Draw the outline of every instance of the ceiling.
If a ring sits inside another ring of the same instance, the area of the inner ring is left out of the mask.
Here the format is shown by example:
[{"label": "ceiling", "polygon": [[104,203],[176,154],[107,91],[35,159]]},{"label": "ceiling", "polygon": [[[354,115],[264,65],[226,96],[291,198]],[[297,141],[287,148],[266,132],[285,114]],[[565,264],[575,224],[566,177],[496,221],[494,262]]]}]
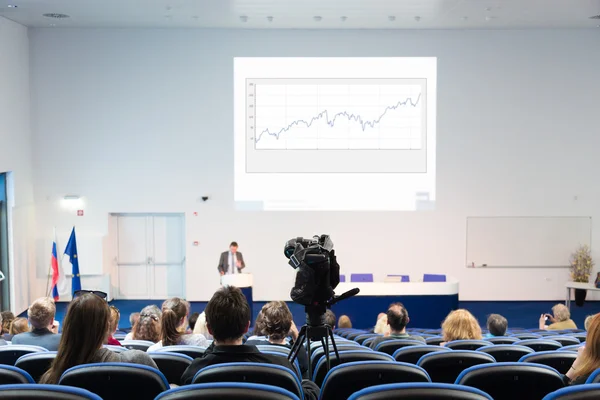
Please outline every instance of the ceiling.
[{"label": "ceiling", "polygon": [[[0,0],[0,15],[29,27],[134,28],[237,28],[320,29],[489,29],[526,28],[598,28],[600,19],[590,19],[591,16],[600,14],[600,0]],[[65,13],[71,18],[55,19],[43,17],[43,13]]]}]

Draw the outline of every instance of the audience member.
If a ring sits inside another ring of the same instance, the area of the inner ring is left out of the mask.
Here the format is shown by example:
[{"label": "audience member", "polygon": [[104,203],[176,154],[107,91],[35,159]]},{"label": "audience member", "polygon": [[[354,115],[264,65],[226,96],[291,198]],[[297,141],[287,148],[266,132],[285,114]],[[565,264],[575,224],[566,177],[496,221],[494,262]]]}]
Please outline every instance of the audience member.
[{"label": "audience member", "polygon": [[7,334],[9,333],[10,327],[11,322],[15,319],[15,316],[13,312],[9,311],[4,311],[0,313],[1,327],[2,334]]},{"label": "audience member", "polygon": [[600,314],[596,314],[591,318],[585,346],[579,347],[577,357],[569,370],[564,377],[565,383],[572,385],[584,384],[589,376],[596,370],[600,368]]},{"label": "audience member", "polygon": [[90,293],[85,293],[75,298],[70,304],[65,317],[62,336],[56,357],[53,361],[49,370],[42,376],[40,383],[57,384],[64,371],[74,366],[91,363],[112,362],[125,362],[142,364],[157,368],[153,360],[144,352],[136,350],[130,350],[120,353],[113,352],[103,347],[110,324],[110,310],[107,302],[98,296]]},{"label": "audience member", "polygon": [[150,305],[143,308],[140,314],[139,319],[133,327],[132,332],[127,334],[125,340],[144,340],[156,343],[160,340],[160,324],[162,313],[160,309],[155,305]]},{"label": "audience member", "polygon": [[372,332],[380,335],[387,336],[390,334],[390,328],[388,324],[387,318],[387,314],[382,317],[378,319],[376,324]]},{"label": "audience member", "polygon": [[120,319],[120,313],[118,309],[113,306],[109,307],[110,311],[109,326],[107,341],[107,344],[110,345],[121,346],[120,342],[113,337],[115,333],[118,328],[118,326]]},{"label": "audience member", "polygon": [[8,334],[3,335],[5,339],[9,341],[16,335],[22,333],[29,332],[30,330],[27,318],[19,317],[14,319],[11,323]]},{"label": "audience member", "polygon": [[328,309],[326,310],[325,319],[325,324],[329,325],[332,329],[335,329],[336,327],[336,316],[333,312],[332,310]]},{"label": "audience member", "polygon": [[[578,328],[572,319],[570,319],[570,310],[563,304],[559,303],[552,307],[553,315],[547,314],[542,314],[539,320],[539,329],[553,330],[576,329]],[[546,326],[546,319],[552,323],[548,326]]]},{"label": "audience member", "polygon": [[350,318],[346,315],[341,315],[338,321],[337,327],[340,329],[348,329],[352,328],[352,324]]},{"label": "audience member", "polygon": [[[213,295],[206,308],[207,324],[209,332],[214,336],[214,350],[200,358],[195,359],[182,376],[182,384],[190,384],[198,371],[205,367],[212,365],[233,362],[255,362],[281,365],[294,371],[294,367],[289,362],[286,357],[261,353],[255,346],[243,344],[243,336],[249,330],[251,311],[247,301],[240,289],[229,286],[220,289]],[[305,399],[317,399],[319,394],[319,388],[312,382],[305,380],[302,383]]]},{"label": "audience member", "polygon": [[587,332],[589,329],[589,327],[592,320],[595,315],[588,315],[585,320],[584,323],[584,328]]},{"label": "audience member", "polygon": [[205,312],[201,312],[195,324],[193,332],[195,334],[200,334],[204,336],[208,340],[212,340],[212,335],[209,334],[206,324],[206,316]]},{"label": "audience member", "polygon": [[255,321],[254,330],[253,328],[252,335],[246,340],[267,340],[267,337],[265,332],[264,319],[263,310],[266,305],[266,303],[261,309],[258,314]]},{"label": "audience member", "polygon": [[386,340],[401,339],[417,340],[425,343],[425,340],[419,336],[412,336],[406,333],[406,328],[410,320],[408,312],[402,303],[392,303],[389,307],[386,315],[378,320],[378,324],[383,320],[387,325],[386,333],[384,336],[375,338],[370,345],[374,350],[378,344]]},{"label": "audience member", "polygon": [[195,312],[191,314],[188,321],[191,332],[193,333],[196,324],[200,314],[201,313]]},{"label": "audience member", "polygon": [[132,330],[134,325],[139,321],[140,316],[140,312],[133,312],[135,313],[131,313],[129,317],[130,327],[129,331],[131,331]]},{"label": "audience member", "polygon": [[162,306],[161,329],[160,333],[161,339],[159,342],[149,348],[148,351],[154,351],[164,346],[179,345],[191,345],[208,347],[207,339],[203,335],[197,334],[186,334],[187,324],[187,316],[189,309],[189,303],[179,298],[175,297],[165,301]]},{"label": "audience member", "polygon": [[497,314],[490,314],[487,320],[487,329],[489,330],[489,334],[485,335],[488,337],[492,337],[505,336],[507,331],[508,323],[506,318],[501,315]]},{"label": "audience member", "polygon": [[27,345],[34,345],[44,347],[50,351],[54,351],[58,350],[61,335],[52,332],[56,308],[53,299],[45,296],[34,301],[28,310],[28,318],[32,328],[31,332],[26,332],[14,335],[12,339],[12,344]]},{"label": "audience member", "polygon": [[482,339],[482,333],[478,322],[470,312],[464,309],[459,309],[451,312],[446,318],[442,325],[442,334],[444,342],[441,344],[443,345],[448,342],[456,340],[462,340],[473,339],[478,340]]}]

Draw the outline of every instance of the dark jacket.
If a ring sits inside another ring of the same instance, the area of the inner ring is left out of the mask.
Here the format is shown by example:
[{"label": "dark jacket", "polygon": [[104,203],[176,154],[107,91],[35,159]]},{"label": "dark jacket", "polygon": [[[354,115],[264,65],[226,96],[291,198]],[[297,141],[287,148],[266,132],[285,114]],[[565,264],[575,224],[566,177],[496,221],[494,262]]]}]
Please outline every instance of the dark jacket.
[{"label": "dark jacket", "polygon": [[32,345],[39,346],[45,348],[50,351],[57,351],[61,337],[61,335],[52,333],[49,329],[45,328],[40,329],[34,329],[30,332],[21,333],[13,336],[12,340],[12,344],[17,345]]},{"label": "dark jacket", "polygon": [[[217,364],[237,362],[253,362],[280,365],[294,371],[294,368],[288,360],[284,357],[268,354],[261,353],[256,346],[250,345],[242,345],[220,346],[218,345],[213,347],[211,352],[206,354],[200,358],[196,358],[183,374],[181,381],[182,385],[186,385],[191,384],[196,373],[205,367]],[[312,381],[304,380],[302,384],[305,400],[318,400],[320,390]]]},{"label": "dark jacket", "polygon": [[[306,349],[304,345],[302,345],[298,353],[297,358],[300,368],[302,375],[309,378],[311,378],[307,376],[308,368],[308,357]],[[292,344],[273,344],[266,340],[250,340],[245,343],[247,345],[255,345],[253,346],[262,345],[268,345],[285,347],[291,350]]]},{"label": "dark jacket", "polygon": [[[226,251],[221,254],[219,262],[218,267],[219,272],[221,272],[225,274],[228,272],[229,268],[229,257],[230,251]],[[237,268],[237,273],[241,273],[242,269],[245,268],[245,264],[242,253],[240,252],[236,252],[236,256],[237,260],[241,263],[241,268]]]}]

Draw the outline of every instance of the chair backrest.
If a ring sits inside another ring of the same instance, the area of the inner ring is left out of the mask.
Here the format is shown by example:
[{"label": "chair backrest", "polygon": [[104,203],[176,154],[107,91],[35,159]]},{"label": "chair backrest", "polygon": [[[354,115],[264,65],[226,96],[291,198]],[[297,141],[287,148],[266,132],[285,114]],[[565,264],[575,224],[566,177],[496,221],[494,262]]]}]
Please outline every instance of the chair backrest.
[{"label": "chair backrest", "polygon": [[54,351],[52,352],[48,352],[32,353],[26,354],[22,356],[16,361],[15,366],[29,373],[35,382],[39,382],[42,375],[49,369],[52,362],[56,356],[56,352]]},{"label": "chair backrest", "polygon": [[582,343],[586,341],[586,334],[582,333],[578,333],[574,334],[570,334],[567,336],[572,337],[573,337],[577,339]]},{"label": "chair backrest", "polygon": [[441,328],[437,329],[433,329],[425,330],[421,333],[426,334],[437,336],[441,336],[442,332]]},{"label": "chair backrest", "polygon": [[381,335],[373,333],[365,333],[367,334],[363,334],[356,337],[354,339],[355,342],[362,345],[367,339],[371,338],[375,338],[381,336]]},{"label": "chair backrest", "polygon": [[192,384],[224,382],[234,382],[247,383],[266,384],[278,387],[284,389],[293,393],[299,397],[303,397],[302,386],[298,376],[292,371],[285,367],[278,365],[261,363],[240,362],[236,363],[219,364],[206,367],[195,374]]},{"label": "chair backrest", "polygon": [[478,351],[486,353],[491,355],[495,358],[497,362],[517,362],[525,355],[534,353],[534,350],[528,347],[516,345],[494,345],[490,346],[486,346],[478,349]]},{"label": "chair backrest", "polygon": [[[339,354],[340,360],[337,359],[334,352],[330,352],[330,364],[332,368],[335,366],[349,362],[364,361],[385,361],[394,362],[395,360],[389,355],[383,353],[365,350],[350,350],[346,351],[340,351]],[[313,372],[313,381],[320,387],[328,371],[327,370],[326,358],[324,354],[317,364]]]},{"label": "chair backrest", "polygon": [[435,383],[395,383],[393,384],[381,385],[368,388],[359,391],[350,396],[349,400],[393,400],[397,399],[416,400],[494,400],[489,395],[477,389],[468,387],[449,384]]},{"label": "chair backrest", "polygon": [[205,353],[206,349],[205,347],[189,345],[173,345],[171,346],[164,346],[155,350],[157,352],[165,352],[178,353],[186,355],[194,359],[196,358],[203,357],[204,353]]},{"label": "chair backrest", "polygon": [[585,385],[579,385],[563,388],[549,394],[544,397],[543,400],[596,400],[600,398],[600,384],[587,384]]},{"label": "chair backrest", "polygon": [[122,341],[126,339],[127,333],[116,333],[112,336],[118,341]]},{"label": "chair backrest", "polygon": [[389,339],[391,340],[386,340],[380,343],[376,346],[374,350],[377,351],[392,355],[397,350],[404,347],[411,346],[418,346],[423,345],[423,342],[414,340],[404,339]]},{"label": "chair backrest", "polygon": [[554,368],[561,374],[566,374],[571,367],[577,357],[577,353],[569,352],[546,351],[544,352],[537,352],[523,356],[522,358],[517,361],[522,362],[541,364]]},{"label": "chair backrest", "polygon": [[352,341],[357,337],[366,333],[368,332],[362,331],[353,331],[355,332],[351,332],[345,335],[346,339],[352,340]]},{"label": "chair backrest", "polygon": [[122,346],[110,345],[103,345],[103,347],[112,351],[118,353],[124,352],[130,350],[127,348]]},{"label": "chair backrest", "polygon": [[445,341],[444,340],[442,336],[436,336],[434,337],[429,337],[425,339],[427,345],[434,345],[438,346]]},{"label": "chair backrest", "polygon": [[122,346],[128,349],[133,349],[143,351],[147,351],[149,347],[150,347],[156,343],[154,343],[149,341],[141,340],[123,340],[121,343]]},{"label": "chair backrest", "polygon": [[456,384],[475,387],[487,393],[496,400],[509,399],[525,399],[532,400],[541,399],[548,394],[565,386],[561,376],[555,369],[543,365],[514,362],[508,362],[474,366],[463,371],[456,380]]},{"label": "chair backrest", "polygon": [[600,369],[598,369],[592,373],[588,378],[586,381],[586,384],[599,383],[600,383]]},{"label": "chair backrest", "polygon": [[[315,370],[317,364],[321,358],[325,353],[324,347],[320,347],[312,351],[310,360],[311,364],[311,370]],[[354,350],[359,351],[372,351],[372,349],[361,346],[356,343],[349,345],[336,345],[339,353],[339,351],[342,351]],[[333,346],[329,346],[329,352],[335,356]]]},{"label": "chair backrest", "polygon": [[485,340],[490,342],[496,345],[512,344],[519,340],[518,338],[509,336],[497,336],[499,337],[494,337],[486,338]]},{"label": "chair backrest", "polygon": [[44,348],[39,346],[25,345],[9,345],[5,346],[0,346],[0,364],[10,365],[14,365],[18,359],[25,354],[36,353],[48,352],[48,350]]},{"label": "chair backrest", "polygon": [[216,399],[225,400],[300,400],[298,396],[286,390],[274,386],[261,384],[243,383],[228,382],[226,383],[217,383],[188,385],[181,387],[169,390],[156,397],[156,400],[212,400]]},{"label": "chair backrest", "polygon": [[576,345],[564,346],[558,349],[558,351],[574,352],[578,352],[579,347],[581,347],[585,342],[578,345]]},{"label": "chair backrest", "polygon": [[514,334],[511,336],[517,338],[520,340],[540,339],[542,338],[542,336],[537,334],[531,333],[517,333],[519,334]]},{"label": "chair backrest", "polygon": [[20,368],[10,365],[0,365],[0,385],[13,384],[18,384],[35,383],[35,382],[28,372]]},{"label": "chair backrest", "polygon": [[476,350],[481,347],[492,345],[492,343],[488,341],[482,340],[455,340],[445,344],[445,347],[455,350]]},{"label": "chair backrest", "polygon": [[258,345],[256,346],[262,353],[262,351],[266,351],[279,352],[289,355],[291,349],[283,346],[271,345]]},{"label": "chair backrest", "polygon": [[495,363],[495,359],[491,355],[477,351],[461,350],[454,350],[446,352],[436,352],[424,355],[418,362],[417,365],[425,369],[433,382],[446,383],[453,383],[462,371],[473,366],[482,364]]},{"label": "chair backrest", "polygon": [[429,377],[424,369],[408,363],[392,363],[385,361],[362,361],[360,362],[352,362],[340,365],[331,369],[326,376],[323,382],[320,398],[330,400],[346,400],[354,393],[360,390],[371,386],[401,382],[430,382]]},{"label": "chair backrest", "polygon": [[13,384],[9,385],[0,385],[0,399],[5,400],[42,400],[46,399],[67,400],[103,400],[99,396],[86,390],[78,388],[45,384]]},{"label": "chair backrest", "polygon": [[521,340],[515,343],[515,345],[519,345],[529,347],[538,352],[543,351],[559,350],[562,346],[559,342],[553,340],[543,339],[530,339],[528,340]]},{"label": "chair backrest", "polygon": [[549,340],[553,340],[558,342],[563,346],[575,345],[579,345],[581,343],[580,340],[574,337],[567,335],[557,335],[553,336],[548,336],[544,337],[544,339]]},{"label": "chair backrest", "polygon": [[371,343],[378,337],[376,336],[374,337],[372,337],[368,338],[362,342],[362,344],[364,347],[368,347],[370,348]]},{"label": "chair backrest", "polygon": [[192,362],[193,360],[191,357],[181,353],[161,352],[150,352],[148,354],[156,364],[158,368],[163,374],[169,383],[179,385],[183,374]]},{"label": "chair backrest", "polygon": [[158,370],[144,365],[125,363],[98,363],[94,364],[87,364],[73,367],[64,372],[59,381],[60,385],[79,387],[90,391],[105,399],[129,398],[134,399],[152,399],[169,388],[168,382],[162,373]]},{"label": "chair backrest", "polygon": [[437,352],[452,351],[451,349],[439,346],[425,345],[421,345],[417,346],[410,346],[401,348],[395,351],[393,355],[394,359],[399,362],[404,362],[416,365],[420,358],[426,354]]},{"label": "chair backrest", "polygon": [[368,273],[366,274],[351,274],[351,282],[373,282],[373,274]]}]

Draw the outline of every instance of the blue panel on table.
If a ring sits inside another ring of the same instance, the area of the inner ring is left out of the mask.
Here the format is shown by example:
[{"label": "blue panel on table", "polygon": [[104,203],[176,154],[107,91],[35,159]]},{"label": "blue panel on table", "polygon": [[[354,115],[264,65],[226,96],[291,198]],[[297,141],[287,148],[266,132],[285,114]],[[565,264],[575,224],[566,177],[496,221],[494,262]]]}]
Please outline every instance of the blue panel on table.
[{"label": "blue panel on table", "polygon": [[423,278],[423,282],[446,282],[446,275],[430,274],[424,274]]},{"label": "blue panel on table", "polygon": [[410,282],[410,278],[409,275],[386,275],[389,277],[401,277],[401,282]]},{"label": "blue panel on table", "polygon": [[373,274],[351,274],[351,282],[373,282]]},{"label": "blue panel on table", "polygon": [[340,274],[340,282],[346,282],[346,276],[342,274]]}]

